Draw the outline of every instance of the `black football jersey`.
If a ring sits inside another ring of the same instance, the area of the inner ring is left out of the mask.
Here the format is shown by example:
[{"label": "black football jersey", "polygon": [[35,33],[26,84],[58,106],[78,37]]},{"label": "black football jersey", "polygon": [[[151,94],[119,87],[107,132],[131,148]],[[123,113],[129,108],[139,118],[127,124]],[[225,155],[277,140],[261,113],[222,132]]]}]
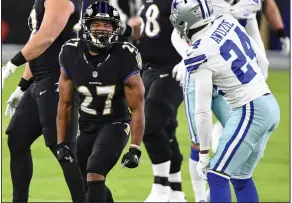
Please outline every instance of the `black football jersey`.
[{"label": "black football jersey", "polygon": [[159,65],[164,66],[174,66],[179,62],[181,58],[173,46],[171,42],[171,35],[174,28],[173,27],[169,19],[171,8],[172,0],[143,0],[143,5],[140,11],[140,16],[143,20],[141,28],[142,32],[140,39],[137,46],[141,54],[143,59],[143,63],[150,63]]},{"label": "black football jersey", "polygon": [[[74,37],[75,33],[73,30],[74,25],[79,21],[82,7],[82,0],[70,0],[74,5],[75,9],[68,21],[66,26],[58,37],[44,53],[34,60],[30,61],[30,68],[34,76],[40,77],[44,77],[52,73],[60,73],[60,67],[58,57],[61,48],[64,43],[70,39]],[[44,16],[45,10],[44,4],[46,0],[35,0],[34,5],[29,17],[28,21],[28,25],[30,29],[33,33],[38,31],[41,25]]]},{"label": "black football jersey", "polygon": [[[139,73],[142,67],[141,55],[138,51],[138,49],[128,42],[115,43],[111,48],[99,55],[95,56],[90,56],[85,42],[77,39],[73,39],[64,44],[60,54],[60,62],[61,66],[67,73],[68,77],[72,79],[74,86],[80,94],[80,129],[82,130],[90,128],[89,126],[95,125],[96,123],[111,122],[130,119],[130,114],[124,93],[124,84],[127,79],[134,74]],[[96,58],[93,61],[92,58]]]}]

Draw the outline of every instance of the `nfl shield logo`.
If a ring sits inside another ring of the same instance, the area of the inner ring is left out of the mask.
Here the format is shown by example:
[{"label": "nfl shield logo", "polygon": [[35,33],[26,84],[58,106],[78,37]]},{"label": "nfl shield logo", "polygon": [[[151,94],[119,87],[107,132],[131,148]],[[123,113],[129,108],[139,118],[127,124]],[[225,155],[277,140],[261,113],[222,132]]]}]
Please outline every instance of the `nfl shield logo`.
[{"label": "nfl shield logo", "polygon": [[95,79],[96,77],[97,79],[98,73],[97,71],[93,71],[92,74],[92,75]]}]

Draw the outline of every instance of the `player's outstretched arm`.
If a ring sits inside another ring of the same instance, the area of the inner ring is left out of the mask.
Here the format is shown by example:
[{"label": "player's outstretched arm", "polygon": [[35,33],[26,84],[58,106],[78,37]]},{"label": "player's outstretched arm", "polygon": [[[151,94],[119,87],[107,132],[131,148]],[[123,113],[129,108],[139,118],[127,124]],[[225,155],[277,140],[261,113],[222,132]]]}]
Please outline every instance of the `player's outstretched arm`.
[{"label": "player's outstretched arm", "polygon": [[285,55],[289,55],[290,51],[290,40],[288,36],[286,34],[284,28],[284,24],[279,10],[277,5],[274,0],[265,0],[264,5],[265,9],[264,10],[264,14],[268,22],[272,29],[273,30],[277,33],[277,35],[279,38],[282,48],[282,53]]},{"label": "player's outstretched arm", "polygon": [[68,126],[71,121],[72,104],[73,86],[72,80],[68,77],[63,69],[61,69],[61,74],[59,80],[59,100],[57,112],[57,117],[56,121],[57,129],[57,144],[53,147],[53,151],[58,160],[61,161],[73,162],[74,158],[74,155],[70,149],[65,143],[67,131]]},{"label": "player's outstretched arm", "polygon": [[212,114],[211,107],[213,87],[212,82],[212,71],[208,69],[199,68],[191,77],[193,78],[190,80],[195,82],[196,91],[195,100],[195,116],[197,132],[199,137],[200,143],[200,151],[205,151],[210,149],[210,145],[212,130]]},{"label": "player's outstretched arm", "polygon": [[208,69],[199,69],[190,77],[195,77],[190,80],[195,82],[196,89],[195,96],[195,116],[197,132],[199,137],[200,145],[199,162],[197,166],[197,171],[201,177],[206,178],[207,170],[208,165],[210,160],[209,153],[212,131],[212,114],[211,110],[212,94],[213,89],[212,80],[212,71]]},{"label": "player's outstretched arm", "polygon": [[274,0],[265,0],[264,5],[264,14],[269,24],[274,31],[277,31],[281,29],[284,29],[284,26],[282,18],[279,10],[277,6],[277,5]]},{"label": "player's outstretched arm", "polygon": [[[56,39],[60,34],[65,27],[67,23],[69,18],[74,10],[74,6],[72,2],[68,0],[45,0],[45,11],[43,20],[39,30],[34,34],[26,44],[22,50],[17,54],[7,63],[2,71],[2,80],[4,80],[10,76],[16,70],[18,66],[22,65],[28,61],[30,61],[36,58],[46,51],[50,46]],[[2,89],[3,87],[3,81],[2,83]]]},{"label": "player's outstretched arm", "polygon": [[125,94],[127,102],[128,105],[131,111],[132,116],[131,127],[131,144],[139,146],[141,145],[142,139],[144,132],[145,125],[144,106],[144,87],[140,74],[136,74],[132,76],[125,82]]},{"label": "player's outstretched arm", "polygon": [[73,85],[72,80],[68,77],[63,69],[61,69],[61,74],[59,80],[59,100],[57,112],[57,135],[58,137],[57,142],[58,144],[64,142],[66,137],[67,132],[67,128],[71,120],[72,102],[73,89]]},{"label": "player's outstretched arm", "polygon": [[132,115],[131,128],[131,143],[129,151],[124,155],[121,161],[122,167],[135,168],[139,165],[139,161],[141,154],[140,146],[142,141],[143,136],[145,127],[144,104],[144,86],[141,78],[139,74],[135,74],[128,79],[125,83],[124,88],[126,99]]}]

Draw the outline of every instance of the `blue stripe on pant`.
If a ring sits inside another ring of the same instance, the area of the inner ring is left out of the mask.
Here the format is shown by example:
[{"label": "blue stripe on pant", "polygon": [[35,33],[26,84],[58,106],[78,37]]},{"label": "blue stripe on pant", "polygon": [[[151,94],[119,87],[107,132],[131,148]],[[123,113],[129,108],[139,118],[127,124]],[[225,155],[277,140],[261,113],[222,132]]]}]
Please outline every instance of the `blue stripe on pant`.
[{"label": "blue stripe on pant", "polygon": [[[229,141],[225,146],[224,150],[214,168],[214,170],[222,172],[224,172],[238,148],[243,141],[248,131],[252,121],[254,112],[253,106],[253,102],[250,102],[252,103],[243,106],[242,114],[240,122],[235,132],[232,136],[232,137]],[[247,122],[247,126],[246,127],[244,131],[244,125],[243,125],[245,121]]]},{"label": "blue stripe on pant", "polygon": [[266,96],[262,96],[249,103],[242,107],[232,109],[230,118],[227,123],[220,138],[219,145],[217,151],[210,161],[210,169],[216,171],[224,173],[234,178],[238,178],[243,179],[250,178],[264,151],[268,140],[272,132],[278,125],[280,117],[280,112],[278,104],[273,95]]}]

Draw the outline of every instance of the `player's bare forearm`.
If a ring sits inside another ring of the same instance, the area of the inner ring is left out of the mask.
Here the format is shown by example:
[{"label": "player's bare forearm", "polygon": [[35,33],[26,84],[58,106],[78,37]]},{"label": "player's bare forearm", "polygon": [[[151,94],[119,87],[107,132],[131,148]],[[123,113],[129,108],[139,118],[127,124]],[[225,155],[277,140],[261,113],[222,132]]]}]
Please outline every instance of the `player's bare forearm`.
[{"label": "player's bare forearm", "polygon": [[139,17],[135,16],[136,17],[132,17],[128,20],[127,24],[132,28],[132,32],[131,39],[136,40],[138,40],[140,38],[141,26],[141,19]]},{"label": "player's bare forearm", "polygon": [[272,30],[276,31],[284,28],[284,26],[282,18],[279,10],[277,5],[274,0],[265,0],[265,6],[264,13],[266,18],[272,29]]},{"label": "player's bare forearm", "polygon": [[125,84],[125,94],[127,102],[128,105],[131,111],[132,116],[131,127],[131,144],[134,144],[140,146],[142,141],[143,136],[145,127],[144,105],[144,86],[141,78],[139,74],[135,74],[128,79]]},{"label": "player's bare forearm", "polygon": [[38,57],[47,50],[60,34],[65,27],[67,23],[70,16],[74,10],[74,7],[71,1],[65,0],[45,0],[45,8],[46,8],[43,20],[39,30],[30,39],[21,51],[26,61],[30,61]]},{"label": "player's bare forearm", "polygon": [[67,128],[70,122],[71,122],[72,106],[72,101],[73,87],[72,80],[69,79],[65,74],[63,70],[61,70],[61,73],[59,81],[59,98],[57,118],[57,142],[58,144],[63,142],[66,140]]},{"label": "player's bare forearm", "polygon": [[24,78],[26,80],[30,80],[32,78],[32,74],[30,68],[29,63],[26,63],[24,72],[23,73],[22,78]]}]

